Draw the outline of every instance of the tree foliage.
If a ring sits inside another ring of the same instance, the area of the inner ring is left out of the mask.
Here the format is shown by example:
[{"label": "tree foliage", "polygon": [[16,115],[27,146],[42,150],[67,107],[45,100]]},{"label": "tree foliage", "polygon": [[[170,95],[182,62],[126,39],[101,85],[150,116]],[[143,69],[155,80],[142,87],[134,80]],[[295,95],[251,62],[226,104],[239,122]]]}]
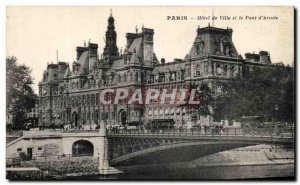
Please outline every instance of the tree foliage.
[{"label": "tree foliage", "polygon": [[[187,93],[186,104],[183,104],[179,106],[181,107],[185,107],[189,109],[194,110],[194,114],[192,116],[192,120],[194,120],[194,122],[197,118],[196,115],[204,116],[211,115],[212,115],[211,105],[214,99],[213,97],[213,93],[208,85],[209,84],[203,83],[199,85],[191,84]],[[195,93],[193,100],[199,102],[199,104],[189,104],[190,96],[191,96],[191,92],[193,89],[196,90]]]},{"label": "tree foliage", "polygon": [[243,116],[261,116],[266,121],[294,122],[294,80],[292,67],[279,66],[275,67],[263,68],[257,68],[252,71],[244,70],[233,79],[222,85],[222,92],[217,97],[214,106],[214,118],[218,120],[222,119],[237,120]]},{"label": "tree foliage", "polygon": [[7,114],[11,115],[12,119],[11,122],[14,128],[23,128],[25,123],[25,118],[26,112],[29,112],[34,106],[37,99],[37,95],[34,92],[31,86],[33,83],[33,79],[30,75],[31,71],[30,68],[23,64],[18,64],[16,57],[7,57],[6,60],[6,106]]}]

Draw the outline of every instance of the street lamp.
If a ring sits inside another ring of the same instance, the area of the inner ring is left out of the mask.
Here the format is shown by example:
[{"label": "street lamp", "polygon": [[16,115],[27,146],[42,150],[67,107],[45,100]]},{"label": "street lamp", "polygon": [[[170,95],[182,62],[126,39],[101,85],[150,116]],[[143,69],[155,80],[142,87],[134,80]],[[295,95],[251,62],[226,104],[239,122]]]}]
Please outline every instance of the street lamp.
[{"label": "street lamp", "polygon": [[274,121],[278,120],[275,118],[278,118],[278,115],[277,117],[279,108],[278,104],[275,104],[274,108],[275,112]]}]

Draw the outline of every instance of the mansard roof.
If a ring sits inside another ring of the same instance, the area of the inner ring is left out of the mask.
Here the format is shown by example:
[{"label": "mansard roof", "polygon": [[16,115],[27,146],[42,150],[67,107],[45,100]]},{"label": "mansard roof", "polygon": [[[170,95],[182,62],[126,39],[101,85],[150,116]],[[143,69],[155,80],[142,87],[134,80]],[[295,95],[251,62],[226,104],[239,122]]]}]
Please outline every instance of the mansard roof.
[{"label": "mansard roof", "polygon": [[[124,56],[121,58],[114,60],[111,65],[109,70],[110,72],[115,70],[119,68],[125,67],[126,65],[137,64],[141,64],[141,61],[140,61],[143,57],[143,51],[142,46],[143,48],[142,41],[143,37],[138,37],[137,39],[136,37],[128,49],[126,49]],[[125,60],[127,60],[127,64],[125,64]],[[125,59],[126,58],[128,59]]]},{"label": "mansard roof", "polygon": [[64,75],[64,78],[69,78],[67,77],[71,76],[71,72],[69,67],[68,65]]},{"label": "mansard roof", "polygon": [[238,53],[236,49],[232,40],[232,29],[230,28],[225,29],[213,27],[207,26],[209,27],[199,28],[197,30],[197,34],[188,56],[192,56],[218,55],[230,57],[237,57]]},{"label": "mansard roof", "polygon": [[108,72],[114,71],[115,70],[119,68],[121,68],[125,66],[124,59],[125,58],[119,58],[121,59],[114,60],[111,66],[110,67],[109,71]]},{"label": "mansard roof", "polygon": [[88,51],[84,51],[77,62],[80,66],[79,67],[78,74],[80,75],[85,74],[85,72],[84,68],[88,67],[87,66],[88,56]]}]

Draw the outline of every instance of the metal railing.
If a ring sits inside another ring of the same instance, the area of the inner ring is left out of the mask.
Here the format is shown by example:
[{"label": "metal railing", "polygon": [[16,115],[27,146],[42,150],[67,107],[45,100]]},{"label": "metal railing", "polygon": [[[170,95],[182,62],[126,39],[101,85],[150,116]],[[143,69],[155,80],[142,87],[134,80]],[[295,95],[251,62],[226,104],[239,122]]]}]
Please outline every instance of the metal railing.
[{"label": "metal railing", "polygon": [[196,128],[190,129],[108,129],[107,132],[108,136],[158,136],[156,137],[165,136],[183,136],[181,137],[187,136],[191,137],[204,136],[231,136],[255,137],[259,137],[290,138],[294,138],[294,128],[279,128],[281,129],[259,128],[253,129],[250,131],[245,131],[241,128],[205,128],[207,129],[201,128],[202,129]]},{"label": "metal railing", "polygon": [[75,129],[73,130],[63,130],[63,133],[98,133],[99,132],[98,128],[96,131],[96,129],[92,130],[93,129],[87,130],[89,129],[85,130],[82,130],[84,129],[80,130]]},{"label": "metal railing", "polygon": [[93,158],[94,155],[92,153],[90,154],[75,155],[71,154],[56,155],[40,156],[34,156],[30,159],[26,160],[21,160],[21,159],[17,157],[18,158],[6,158],[6,162],[15,163],[20,163],[22,161],[37,161],[41,162],[46,161],[51,161],[68,160],[72,160],[82,158]]}]

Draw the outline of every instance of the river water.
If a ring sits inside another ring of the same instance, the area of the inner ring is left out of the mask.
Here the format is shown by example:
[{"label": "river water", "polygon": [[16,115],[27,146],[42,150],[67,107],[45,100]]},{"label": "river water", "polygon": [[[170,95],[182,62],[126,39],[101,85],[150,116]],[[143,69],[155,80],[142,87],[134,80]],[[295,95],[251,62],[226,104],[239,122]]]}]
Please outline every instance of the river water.
[{"label": "river water", "polygon": [[269,165],[262,165],[240,166],[225,166],[205,167],[189,168],[156,170],[147,170],[146,165],[143,171],[133,172],[104,176],[100,175],[94,176],[89,176],[73,177],[70,179],[99,180],[145,180],[149,179],[158,180],[177,180],[181,179],[200,180],[216,180],[251,179],[269,179],[290,180],[294,179],[294,164],[273,164]]}]

